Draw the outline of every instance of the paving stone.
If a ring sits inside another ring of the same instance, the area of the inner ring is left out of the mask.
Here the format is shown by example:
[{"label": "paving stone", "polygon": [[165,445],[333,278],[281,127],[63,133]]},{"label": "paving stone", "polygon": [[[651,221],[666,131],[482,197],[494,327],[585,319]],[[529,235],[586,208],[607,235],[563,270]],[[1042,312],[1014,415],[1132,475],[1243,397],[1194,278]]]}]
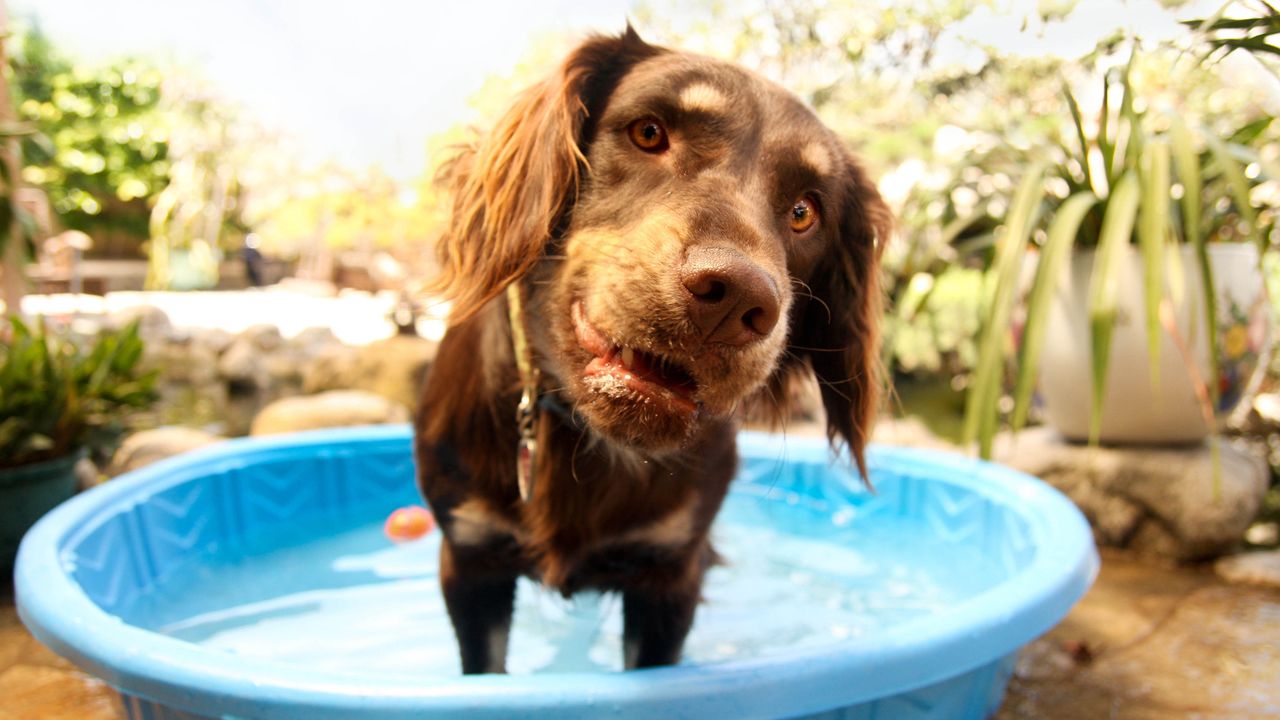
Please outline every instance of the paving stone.
[{"label": "paving stone", "polygon": [[1223,558],[1216,562],[1214,568],[1218,575],[1229,582],[1280,589],[1280,550],[1272,550],[1244,553]]},{"label": "paving stone", "polygon": [[85,675],[77,670],[28,665],[17,665],[0,674],[0,694],[5,700],[0,718],[55,720],[114,720],[120,717],[115,693],[103,682]]},{"label": "paving stone", "polygon": [[1273,718],[1280,714],[1280,592],[1228,585],[1204,569],[1164,567],[1115,552],[1104,552],[1102,570],[1095,586],[1060,625],[1024,650],[997,720],[1075,720],[1081,718],[1109,718],[1165,720]]},{"label": "paving stone", "polygon": [[12,596],[5,591],[0,591],[0,699],[0,720],[113,720],[121,716],[117,709],[117,694],[104,683],[81,672],[46,648],[28,634],[17,617]]}]

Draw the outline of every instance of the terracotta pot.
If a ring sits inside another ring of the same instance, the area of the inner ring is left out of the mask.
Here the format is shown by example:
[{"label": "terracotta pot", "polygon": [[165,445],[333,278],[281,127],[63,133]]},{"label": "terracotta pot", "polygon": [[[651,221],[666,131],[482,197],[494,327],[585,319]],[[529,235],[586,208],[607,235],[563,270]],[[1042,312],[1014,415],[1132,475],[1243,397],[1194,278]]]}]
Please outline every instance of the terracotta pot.
[{"label": "terracotta pot", "polygon": [[61,458],[0,470],[0,571],[7,573],[12,568],[19,544],[24,534],[37,520],[54,507],[74,494],[77,482],[75,464],[87,454],[83,449]]},{"label": "terracotta pot", "polygon": [[[1166,278],[1179,275],[1168,267],[1180,264],[1184,288],[1174,308],[1178,338],[1196,363],[1194,374],[1173,336],[1162,326],[1158,380],[1153,382],[1145,332],[1142,265],[1136,246],[1127,247],[1121,266],[1117,318],[1111,347],[1100,440],[1105,443],[1173,444],[1199,442],[1210,433],[1197,398],[1193,375],[1209,382],[1209,355],[1203,312],[1204,294],[1194,251],[1189,245],[1170,249],[1166,257]],[[1219,376],[1213,379],[1220,391],[1219,417],[1229,413],[1255,386],[1273,334],[1269,304],[1255,246],[1247,244],[1217,244],[1209,246],[1209,258],[1217,293]],[[1076,252],[1050,307],[1039,382],[1046,422],[1071,440],[1087,440],[1092,394],[1088,294],[1095,253],[1090,250]]]}]

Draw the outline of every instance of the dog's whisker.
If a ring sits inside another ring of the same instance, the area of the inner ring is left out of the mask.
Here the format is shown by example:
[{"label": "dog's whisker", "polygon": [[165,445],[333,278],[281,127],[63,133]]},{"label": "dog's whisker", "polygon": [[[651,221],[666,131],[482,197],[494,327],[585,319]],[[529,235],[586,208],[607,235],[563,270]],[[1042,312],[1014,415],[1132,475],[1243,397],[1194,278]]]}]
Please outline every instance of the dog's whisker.
[{"label": "dog's whisker", "polygon": [[793,350],[801,350],[807,352],[844,352],[846,348],[824,348],[795,345],[793,344],[788,347]]}]

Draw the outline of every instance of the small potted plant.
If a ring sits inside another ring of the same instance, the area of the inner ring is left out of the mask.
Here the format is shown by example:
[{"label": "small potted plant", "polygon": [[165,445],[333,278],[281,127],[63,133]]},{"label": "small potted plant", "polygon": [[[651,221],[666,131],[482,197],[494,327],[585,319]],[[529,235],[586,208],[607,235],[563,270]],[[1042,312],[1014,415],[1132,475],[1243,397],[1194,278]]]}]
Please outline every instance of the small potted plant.
[{"label": "small potted plant", "polygon": [[[1068,438],[1095,442],[1185,443],[1200,440],[1214,430],[1215,416],[1240,398],[1271,336],[1260,260],[1268,250],[1275,217],[1251,192],[1256,184],[1276,177],[1278,171],[1257,149],[1266,142],[1273,117],[1256,118],[1230,133],[1189,122],[1175,110],[1149,107],[1134,89],[1132,61],[1104,85],[1101,111],[1087,122],[1069,88],[1064,95],[1073,121],[1055,153],[1026,172],[1009,206],[1004,235],[993,260],[993,288],[966,414],[966,436],[988,457],[996,431],[1010,334],[1019,339],[1011,421],[1015,430],[1024,425],[1038,378],[1046,421]],[[1019,291],[1027,286],[1027,250],[1037,234],[1037,266],[1022,316],[1017,313]]]},{"label": "small potted plant", "polygon": [[30,325],[12,317],[0,331],[0,569],[10,570],[21,536],[44,513],[73,494],[76,486],[75,465],[91,451],[106,451],[125,428],[125,411],[148,407],[156,397],[156,374],[139,370],[143,347],[136,321],[120,331],[107,331],[83,346],[49,331],[42,320]]}]

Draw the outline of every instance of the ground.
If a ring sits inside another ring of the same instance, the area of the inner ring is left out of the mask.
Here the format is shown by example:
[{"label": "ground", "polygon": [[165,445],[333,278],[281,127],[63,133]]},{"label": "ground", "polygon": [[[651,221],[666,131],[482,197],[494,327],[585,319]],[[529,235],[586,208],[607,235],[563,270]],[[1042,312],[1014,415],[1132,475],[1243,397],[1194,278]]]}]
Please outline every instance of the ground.
[{"label": "ground", "polygon": [[86,675],[42,645],[27,633],[18,618],[14,606],[11,585],[0,590],[0,696],[5,700],[0,705],[0,720],[107,720],[124,716],[116,712],[115,693],[104,682]]},{"label": "ground", "polygon": [[1101,574],[1091,591],[1053,631],[1025,648],[998,720],[1101,718],[1120,718],[1138,720],[1275,718],[1280,710],[1280,591],[1226,584],[1209,570],[1166,567],[1116,552],[1104,551]]},{"label": "ground", "polygon": [[[1101,575],[1092,589],[1060,625],[1024,650],[997,720],[1065,720],[1112,718],[1121,720],[1262,719],[1280,715],[1280,591],[1228,585],[1207,569],[1167,567],[1118,552],[1104,551]],[[32,639],[16,618],[11,591],[5,589],[0,600],[0,720],[97,720],[117,717],[112,690],[102,682],[85,675]]]}]

